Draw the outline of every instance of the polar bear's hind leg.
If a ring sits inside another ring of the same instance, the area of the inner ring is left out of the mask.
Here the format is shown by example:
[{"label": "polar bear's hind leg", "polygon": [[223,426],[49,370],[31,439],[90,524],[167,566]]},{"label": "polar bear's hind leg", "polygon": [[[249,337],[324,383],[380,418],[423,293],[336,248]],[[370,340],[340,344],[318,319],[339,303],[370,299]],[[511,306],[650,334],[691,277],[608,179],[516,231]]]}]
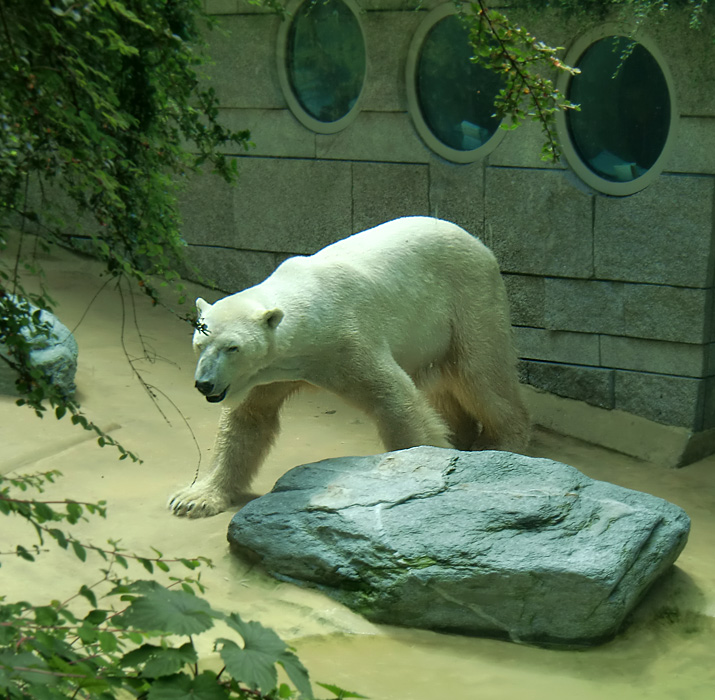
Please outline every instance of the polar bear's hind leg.
[{"label": "polar bear's hind leg", "polygon": [[448,386],[454,403],[473,420],[471,425],[478,425],[477,431],[469,427],[470,423],[468,418],[460,416],[460,449],[473,450],[491,449],[521,452],[529,442],[530,424],[528,413],[521,396],[515,363],[510,362],[511,348],[507,347],[495,349],[493,362],[486,362],[483,353],[477,360],[470,356],[461,358],[458,369],[449,380]]},{"label": "polar bear's hind leg", "polygon": [[429,393],[430,402],[449,425],[449,440],[457,450],[469,451],[474,449],[475,444],[478,444],[483,428],[478,419],[471,413],[465,410],[453,393],[444,388]]}]

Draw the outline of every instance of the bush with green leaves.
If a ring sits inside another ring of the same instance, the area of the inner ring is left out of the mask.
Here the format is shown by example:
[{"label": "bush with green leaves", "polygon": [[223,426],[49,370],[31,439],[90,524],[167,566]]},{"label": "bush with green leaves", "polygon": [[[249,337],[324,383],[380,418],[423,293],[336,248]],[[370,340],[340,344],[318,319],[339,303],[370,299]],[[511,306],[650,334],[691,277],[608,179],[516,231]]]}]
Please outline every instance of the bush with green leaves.
[{"label": "bush with green leaves", "polygon": [[[139,556],[121,549],[118,542],[110,541],[106,549],[84,543],[65,529],[91,516],[106,517],[106,503],[81,503],[71,500],[45,501],[34,494],[61,475],[57,471],[14,477],[0,477],[0,514],[23,519],[37,538],[33,544],[17,544],[13,551],[0,552],[33,562],[39,559],[48,540],[86,563],[88,556],[98,556],[104,564],[94,582],[82,584],[77,593],[64,601],[52,600],[42,605],[26,601],[9,602],[0,596],[0,696],[9,699],[53,700],[63,698],[92,698],[102,700],[127,696],[152,700],[197,700],[314,698],[308,673],[292,649],[272,630],[256,622],[245,621],[236,613],[215,610],[205,598],[200,575],[171,576],[171,565],[180,565],[195,573],[201,564],[211,565],[207,559],[167,559],[156,549],[152,557]],[[205,634],[220,620],[232,633],[215,639],[214,647],[223,663],[221,670],[201,669],[195,643],[196,636]],[[130,576],[130,567],[139,565],[153,576],[156,569],[168,575],[167,585]],[[318,684],[338,698],[364,697],[326,684]],[[288,682],[279,681],[278,666],[284,670]]]},{"label": "bush with green leaves", "polygon": [[[177,268],[185,245],[179,233],[176,198],[186,174],[206,166],[231,182],[236,177],[235,160],[221,155],[224,147],[248,148],[249,133],[225,128],[218,122],[218,105],[214,91],[201,85],[203,4],[200,0],[1,0],[0,5],[0,350],[0,360],[15,373],[20,405],[29,405],[40,417],[51,407],[58,419],[69,414],[72,423],[97,433],[99,445],[115,445],[123,458],[138,459],[85,416],[76,402],[60,393],[30,361],[31,342],[19,331],[34,322],[39,340],[48,330],[30,304],[52,311],[53,301],[44,283],[34,293],[25,288],[25,278],[43,273],[32,256],[36,246],[78,247],[75,222],[81,218],[94,255],[103,261],[110,277],[141,290],[158,303],[160,285],[174,285],[181,291]],[[34,544],[2,544],[3,553],[34,562],[50,541],[84,562],[92,554],[105,562],[100,574],[68,600],[44,603],[0,599],[0,696],[8,698],[111,698],[128,696],[158,700],[173,698],[266,698],[313,697],[307,673],[293,652],[271,629],[214,609],[204,597],[200,577],[170,577],[166,586],[154,579],[140,580],[124,569],[138,565],[151,574],[177,564],[194,571],[201,560],[141,556],[124,551],[112,540],[106,549],[87,545],[64,529],[89,516],[105,516],[105,504],[42,500],[36,493],[59,475],[52,473],[0,477],[0,514],[25,519],[37,537]],[[211,629],[217,620],[226,624],[233,634],[216,640],[216,648],[225,665],[221,672],[199,669],[194,637]],[[10,227],[20,230],[19,245],[9,254]],[[40,233],[27,251],[26,227]],[[277,666],[283,667],[292,686],[278,681]],[[359,697],[326,685],[335,697]]]},{"label": "bush with green leaves", "polygon": [[[563,111],[578,110],[579,106],[571,102],[555,87],[559,74],[578,74],[579,70],[566,64],[561,55],[565,48],[547,45],[509,16],[521,9],[544,10],[544,0],[514,0],[506,10],[489,9],[487,0],[468,2],[454,0],[470,32],[470,41],[474,50],[473,61],[501,76],[506,84],[495,99],[495,114],[505,120],[501,128],[512,130],[528,119],[540,123],[544,137],[541,157],[544,161],[558,161],[561,151],[556,135],[556,115]],[[709,0],[587,0],[554,0],[547,5],[561,10],[567,15],[576,14],[585,19],[603,19],[608,16],[620,20],[631,33],[635,32],[648,17],[663,15],[674,7],[685,7],[690,14],[690,25],[694,30],[701,27],[704,14],[709,5]]]},{"label": "bush with green leaves", "polygon": [[[22,401],[39,413],[50,407],[71,415],[74,423],[98,432],[73,401],[63,399],[31,365],[28,344],[16,331],[30,322],[26,304],[14,302],[19,297],[51,311],[54,303],[46,286],[32,292],[25,288],[24,276],[42,272],[33,259],[34,247],[55,244],[90,251],[104,263],[108,274],[159,301],[159,287],[171,285],[182,293],[178,271],[185,245],[180,233],[176,197],[189,173],[207,167],[231,182],[236,178],[236,159],[226,157],[222,151],[250,148],[249,132],[228,129],[219,122],[218,102],[214,90],[202,83],[203,33],[212,26],[200,0],[4,0],[0,5],[0,304],[0,360],[15,374]],[[41,234],[31,249],[9,252],[7,231],[11,226],[23,231],[30,227]]]}]

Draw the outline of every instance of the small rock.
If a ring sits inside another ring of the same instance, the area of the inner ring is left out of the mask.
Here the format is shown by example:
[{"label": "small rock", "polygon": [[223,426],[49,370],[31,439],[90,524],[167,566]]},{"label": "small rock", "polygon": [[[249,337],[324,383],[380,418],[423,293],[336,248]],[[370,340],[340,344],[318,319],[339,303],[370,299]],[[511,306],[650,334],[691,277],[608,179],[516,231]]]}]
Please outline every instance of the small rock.
[{"label": "small rock", "polygon": [[259,561],[276,578],[315,587],[374,622],[503,638],[545,646],[584,647],[612,639],[651,584],[674,563],[687,541],[691,521],[681,508],[652,496],[588,478],[570,465],[503,452],[462,452],[426,446],[375,456],[333,459],[292,469],[277,482],[272,492],[246,505],[230,522],[228,537],[235,552]]},{"label": "small rock", "polygon": [[[48,334],[31,323],[22,329],[22,335],[31,345],[30,359],[33,365],[42,369],[49,382],[58,387],[66,398],[70,398],[74,395],[76,388],[74,380],[77,368],[78,348],[75,338],[66,326],[50,312],[41,310],[40,324],[48,324],[49,330]],[[15,393],[15,373],[4,362],[0,362],[0,391],[4,393]],[[0,343],[0,354],[8,357],[7,346]],[[28,304],[31,315],[37,311],[38,307]],[[8,295],[11,299],[15,299],[12,295]]]}]

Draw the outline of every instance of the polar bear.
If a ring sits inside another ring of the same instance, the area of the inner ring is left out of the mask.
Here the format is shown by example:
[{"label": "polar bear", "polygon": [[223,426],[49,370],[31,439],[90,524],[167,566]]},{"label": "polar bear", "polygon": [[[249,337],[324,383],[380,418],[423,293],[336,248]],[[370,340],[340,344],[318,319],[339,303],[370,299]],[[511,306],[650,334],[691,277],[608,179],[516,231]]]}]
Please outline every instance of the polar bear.
[{"label": "polar bear", "polygon": [[484,244],[457,225],[430,217],[407,217],[388,222],[330,245],[311,256],[288,258],[264,282],[210,304],[199,298],[196,302],[199,318],[192,342],[198,358],[194,384],[207,401],[224,404],[214,448],[214,465],[208,477],[170,497],[169,508],[178,516],[207,517],[230,507],[245,493],[279,431],[279,411],[284,401],[302,386],[313,385],[331,391],[365,411],[376,423],[386,451],[422,445],[476,449],[522,450],[528,440],[529,422],[519,389],[506,292],[495,257]]}]

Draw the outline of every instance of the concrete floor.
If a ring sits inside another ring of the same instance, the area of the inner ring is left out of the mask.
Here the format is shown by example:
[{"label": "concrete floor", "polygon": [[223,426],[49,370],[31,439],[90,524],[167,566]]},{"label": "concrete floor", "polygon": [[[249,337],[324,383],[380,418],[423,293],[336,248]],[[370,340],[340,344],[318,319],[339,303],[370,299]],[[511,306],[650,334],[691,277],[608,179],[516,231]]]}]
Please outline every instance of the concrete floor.
[{"label": "concrete floor", "polygon": [[[536,700],[577,696],[582,700],[610,697],[696,700],[715,697],[715,666],[712,662],[715,635],[715,456],[676,471],[541,430],[536,434],[531,453],[570,463],[590,476],[654,494],[682,506],[692,518],[692,535],[672,574],[654,589],[639,609],[634,622],[616,641],[585,652],[547,651],[495,641],[376,626],[320,594],[275,581],[229,554],[225,534],[232,512],[197,521],[174,518],[164,507],[170,492],[207,470],[219,408],[204,401],[193,388],[191,327],[137,295],[135,301],[145,354],[131,314],[122,333],[122,299],[111,283],[93,300],[104,281],[95,262],[58,252],[42,259],[61,320],[73,331],[79,344],[78,397],[86,414],[144,460],[140,465],[118,460],[112,448],[99,449],[92,435],[50,416],[39,421],[29,410],[14,407],[14,397],[0,396],[0,473],[24,473],[58,468],[65,476],[46,492],[46,497],[108,502],[109,515],[78,526],[83,538],[101,546],[111,537],[131,551],[151,556],[151,545],[173,557],[208,556],[215,566],[201,572],[211,604],[273,627],[295,646],[314,679],[347,687],[379,700],[424,700],[438,698],[528,698]],[[299,395],[285,409],[282,435],[253,487],[257,494],[268,492],[277,478],[292,466],[334,456],[368,454],[382,451],[374,429],[363,415],[328,394],[318,392]],[[82,564],[71,555],[52,547],[35,565],[5,556],[0,571],[0,591],[9,598],[39,601],[70,596],[82,585],[100,578],[101,559]],[[35,542],[33,533],[14,521],[2,524],[0,551]],[[157,408],[135,377],[129,358],[145,380],[158,390]],[[208,664],[212,662],[211,638],[198,642]],[[143,568],[130,572],[142,578]]]}]

